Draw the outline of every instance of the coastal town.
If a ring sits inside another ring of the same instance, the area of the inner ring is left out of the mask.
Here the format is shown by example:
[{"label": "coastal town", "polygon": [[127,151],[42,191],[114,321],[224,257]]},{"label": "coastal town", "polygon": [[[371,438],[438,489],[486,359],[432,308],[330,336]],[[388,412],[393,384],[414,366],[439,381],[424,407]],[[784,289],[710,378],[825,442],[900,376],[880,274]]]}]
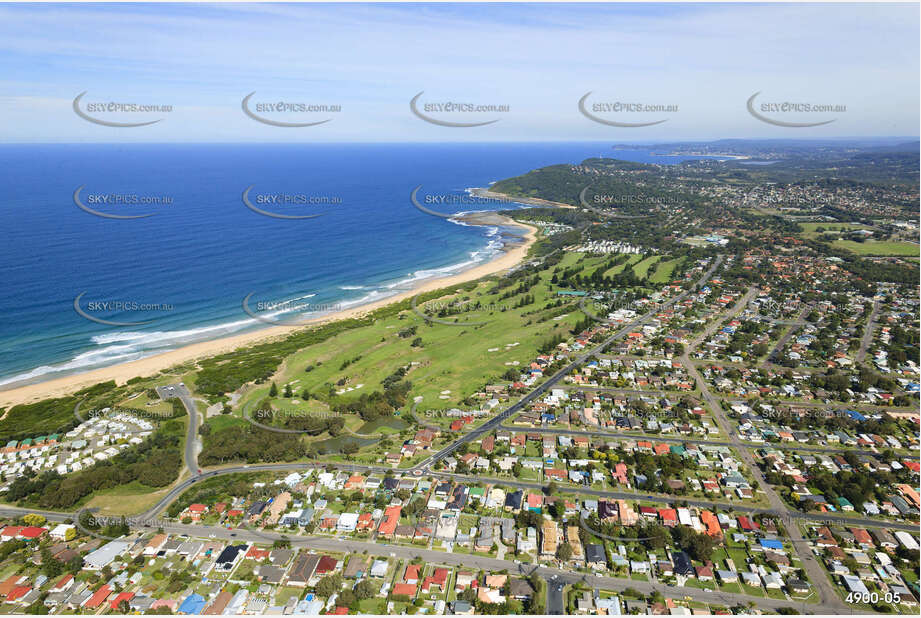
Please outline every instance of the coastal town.
[{"label": "coastal town", "polygon": [[[369,429],[339,425],[355,442],[340,442],[343,456],[308,446],[308,460],[204,466],[213,447],[203,430],[236,415],[216,406],[186,410],[204,421],[178,481],[143,513],[83,506],[70,513],[41,508],[41,474],[64,477],[134,452],[172,423],[186,382],[165,384],[128,396],[142,406],[100,409],[65,432],[10,440],[2,451],[3,492],[17,502],[0,508],[0,611],[7,613],[350,614],[637,614],[873,612],[918,613],[919,508],[918,303],[908,287],[890,283],[853,286],[851,274],[823,255],[774,255],[756,248],[734,255],[719,253],[673,263],[667,278],[642,294],[618,295],[601,286],[592,289],[577,275],[612,257],[626,269],[648,258],[628,245],[588,245],[553,263],[537,260],[515,275],[553,280],[549,294],[584,316],[578,330],[525,358],[517,341],[483,341],[482,355],[504,352],[504,378],[475,385],[462,400],[446,389],[430,402],[407,398],[380,439],[363,441]],[[278,374],[264,404],[277,411],[316,397],[301,382]],[[265,397],[243,389],[224,408]],[[317,434],[335,433],[327,418]],[[436,400],[453,407],[424,410]]]},{"label": "coastal town", "polygon": [[921,617],[921,2],[424,0],[129,0],[0,0],[0,226],[6,232],[0,249],[0,617],[49,616],[786,616]]}]

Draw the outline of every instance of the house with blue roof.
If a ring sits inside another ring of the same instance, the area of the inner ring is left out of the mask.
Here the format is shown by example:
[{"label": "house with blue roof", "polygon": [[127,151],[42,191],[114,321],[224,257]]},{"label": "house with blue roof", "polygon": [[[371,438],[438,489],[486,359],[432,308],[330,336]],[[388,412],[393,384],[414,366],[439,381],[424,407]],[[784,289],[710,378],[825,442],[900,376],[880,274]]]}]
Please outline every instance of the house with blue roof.
[{"label": "house with blue roof", "polygon": [[857,421],[862,422],[866,420],[866,417],[859,412],[855,410],[845,410],[846,414],[847,414],[853,419]]},{"label": "house with blue roof", "polygon": [[774,539],[767,539],[763,538],[759,540],[759,544],[763,550],[783,551],[783,546],[781,541]]},{"label": "house with blue roof", "polygon": [[196,593],[193,593],[186,598],[179,606],[178,611],[180,614],[191,615],[199,615],[205,607],[206,601],[202,596]]}]

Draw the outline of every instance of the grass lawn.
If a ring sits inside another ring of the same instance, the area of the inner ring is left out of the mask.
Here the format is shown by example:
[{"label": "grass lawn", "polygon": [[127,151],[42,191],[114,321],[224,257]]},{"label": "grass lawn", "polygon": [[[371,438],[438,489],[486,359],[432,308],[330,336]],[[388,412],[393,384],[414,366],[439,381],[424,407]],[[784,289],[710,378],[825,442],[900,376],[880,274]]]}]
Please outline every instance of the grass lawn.
[{"label": "grass lawn", "polygon": [[613,267],[604,272],[604,276],[612,276],[618,274],[624,270],[627,266],[631,266],[639,262],[643,259],[641,255],[631,255],[628,260],[623,263]]},{"label": "grass lawn", "polygon": [[282,587],[277,591],[275,598],[275,605],[285,605],[290,597],[295,597],[299,599],[305,593],[304,589],[292,587]]},{"label": "grass lawn", "polygon": [[832,243],[834,247],[847,250],[860,255],[904,256],[919,256],[919,245],[914,243],[904,242],[873,241],[859,242],[848,240],[837,240]]},{"label": "grass lawn", "polygon": [[685,582],[685,586],[687,586],[707,590],[716,590],[717,588],[716,584],[712,581],[708,582],[703,582],[695,578],[690,578]]},{"label": "grass lawn", "polygon": [[684,261],[684,257],[671,260],[661,261],[656,264],[656,269],[649,279],[649,283],[666,283],[670,281],[672,274],[677,266]]},{"label": "grass lawn", "polygon": [[368,614],[381,615],[386,614],[386,607],[387,603],[386,599],[374,597],[375,598],[365,599],[358,602],[360,614]]},{"label": "grass lawn", "polygon": [[158,414],[164,416],[169,416],[172,412],[172,407],[171,403],[165,402],[158,398],[149,398],[145,390],[131,396],[115,404],[119,408],[134,408],[150,414]]},{"label": "grass lawn", "polygon": [[818,228],[822,228],[826,230],[839,230],[862,229],[868,226],[858,223],[809,222],[799,223],[804,233],[811,233],[816,232]]},{"label": "grass lawn", "polygon": [[83,508],[100,508],[100,514],[109,515],[131,515],[143,512],[150,508],[170,490],[169,486],[156,490],[142,485],[136,481],[109,489],[96,491],[86,503]]},{"label": "grass lawn", "polygon": [[743,594],[763,597],[765,596],[764,589],[760,587],[755,587],[744,584],[740,584]]},{"label": "grass lawn", "polygon": [[787,598],[782,590],[774,589],[767,589],[767,596],[770,598],[782,600]]},{"label": "grass lawn", "polygon": [[661,256],[656,255],[648,257],[637,263],[633,267],[634,274],[640,279],[645,279],[650,268],[657,262],[661,260]]},{"label": "grass lawn", "polygon": [[466,531],[469,530],[471,526],[476,526],[479,519],[477,515],[467,514],[460,514],[458,525],[458,529]]},{"label": "grass lawn", "polygon": [[720,586],[720,589],[725,592],[737,594],[743,593],[740,584],[736,583],[725,583]]}]

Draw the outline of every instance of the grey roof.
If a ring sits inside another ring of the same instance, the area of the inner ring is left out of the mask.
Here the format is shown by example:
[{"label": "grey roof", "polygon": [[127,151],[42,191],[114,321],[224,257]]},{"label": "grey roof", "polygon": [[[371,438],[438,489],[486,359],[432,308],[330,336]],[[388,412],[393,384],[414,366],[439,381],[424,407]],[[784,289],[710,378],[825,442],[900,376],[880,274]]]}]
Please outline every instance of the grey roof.
[{"label": "grey roof", "polygon": [[606,557],[604,549],[600,544],[587,544],[585,547],[586,562],[591,563],[606,563]]},{"label": "grey roof", "polygon": [[456,613],[465,613],[471,611],[472,607],[470,603],[466,601],[462,600],[457,600],[453,602],[452,610]]},{"label": "grey roof", "polygon": [[85,564],[90,568],[101,569],[109,564],[119,555],[126,551],[132,545],[128,542],[124,541],[110,541],[110,542],[88,554],[84,559]]}]

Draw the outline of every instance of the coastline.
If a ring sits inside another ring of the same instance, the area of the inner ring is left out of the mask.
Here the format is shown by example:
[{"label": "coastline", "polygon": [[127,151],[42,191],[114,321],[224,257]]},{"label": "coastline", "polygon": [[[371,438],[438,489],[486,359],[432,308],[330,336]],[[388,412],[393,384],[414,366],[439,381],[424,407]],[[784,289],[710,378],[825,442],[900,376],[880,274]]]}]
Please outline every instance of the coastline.
[{"label": "coastline", "polygon": [[513,196],[483,188],[475,188],[470,190],[471,194],[477,197],[497,199],[511,203],[521,203],[536,206],[572,209],[577,207],[573,205],[559,202],[555,202],[538,198],[521,197]]},{"label": "coastline", "polygon": [[321,324],[364,315],[381,307],[407,299],[417,294],[468,282],[513,268],[525,259],[530,248],[537,239],[537,228],[488,211],[481,211],[457,216],[466,224],[476,226],[502,226],[522,229],[521,241],[506,246],[494,259],[455,274],[421,281],[410,290],[369,303],[348,308],[291,326],[272,326],[244,333],[191,344],[135,360],[26,385],[0,390],[0,406],[8,409],[13,406],[66,395],[85,387],[111,380],[121,384],[134,377],[149,377],[174,366],[229,352],[241,347],[280,339],[294,332]]}]

